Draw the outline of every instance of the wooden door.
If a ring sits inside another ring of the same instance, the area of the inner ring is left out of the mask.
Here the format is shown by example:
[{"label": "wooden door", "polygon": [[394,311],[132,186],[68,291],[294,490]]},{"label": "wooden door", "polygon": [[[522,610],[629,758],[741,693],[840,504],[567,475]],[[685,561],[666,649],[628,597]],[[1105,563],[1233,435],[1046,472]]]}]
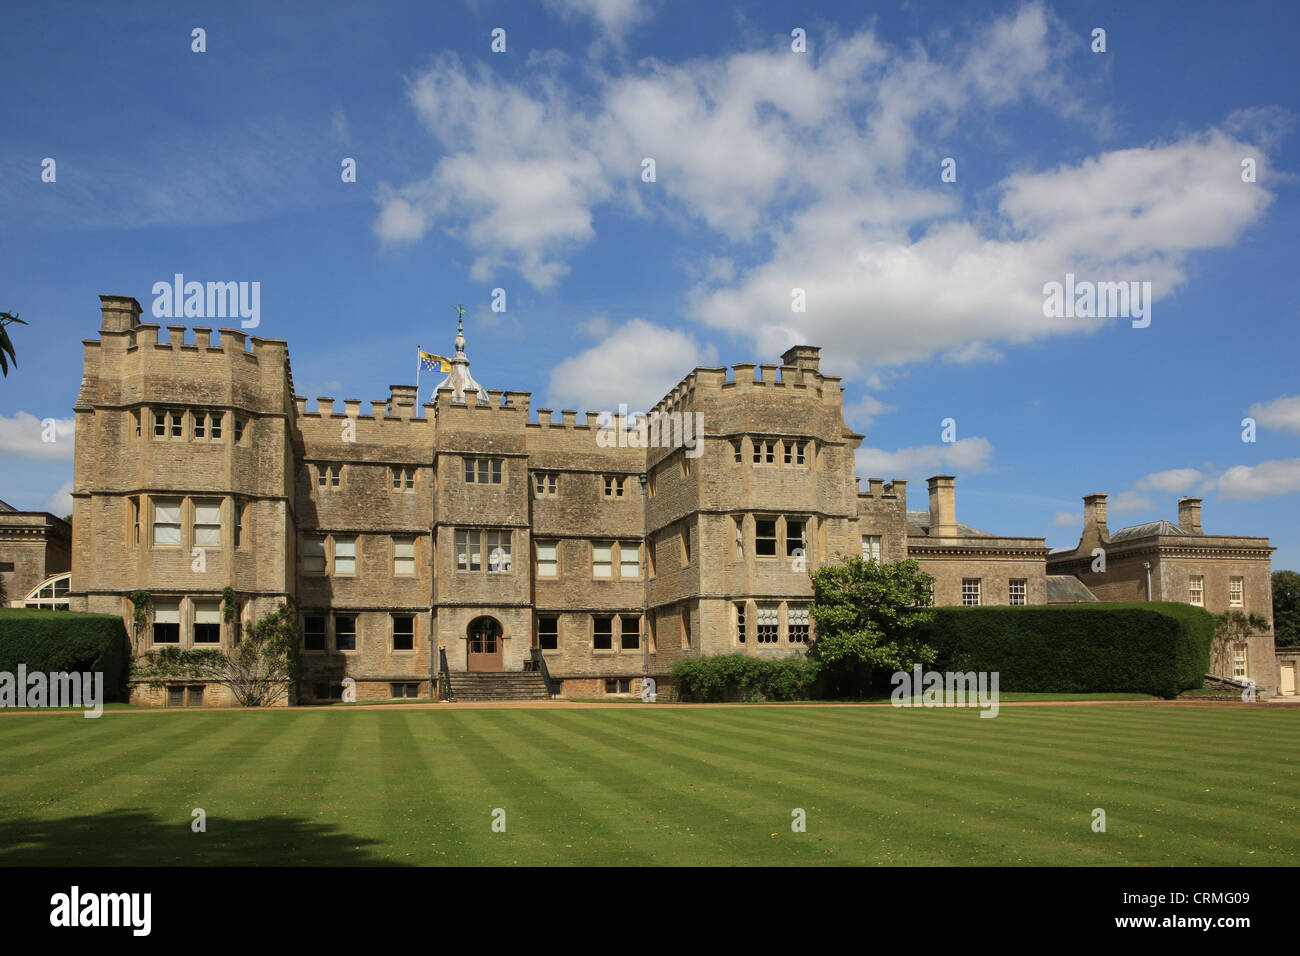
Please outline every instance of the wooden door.
[{"label": "wooden door", "polygon": [[501,626],[495,619],[488,617],[478,617],[471,622],[467,635],[467,670],[472,672],[479,671],[498,672],[503,670],[503,647]]}]

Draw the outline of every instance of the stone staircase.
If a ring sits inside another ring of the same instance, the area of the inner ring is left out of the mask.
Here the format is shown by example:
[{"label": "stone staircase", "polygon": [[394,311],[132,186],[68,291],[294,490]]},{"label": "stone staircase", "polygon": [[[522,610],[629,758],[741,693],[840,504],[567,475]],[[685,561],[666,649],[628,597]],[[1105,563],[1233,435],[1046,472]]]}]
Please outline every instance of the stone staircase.
[{"label": "stone staircase", "polygon": [[551,695],[541,674],[535,670],[514,672],[453,672],[448,674],[451,700],[455,702],[533,700],[551,700]]}]

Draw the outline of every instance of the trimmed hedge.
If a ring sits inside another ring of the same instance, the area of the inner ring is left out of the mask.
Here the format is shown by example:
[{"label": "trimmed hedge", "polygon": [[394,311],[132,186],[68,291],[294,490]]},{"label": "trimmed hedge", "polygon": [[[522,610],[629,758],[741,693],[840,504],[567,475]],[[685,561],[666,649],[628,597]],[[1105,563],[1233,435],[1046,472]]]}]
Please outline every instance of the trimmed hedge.
[{"label": "trimmed hedge", "polygon": [[741,653],[693,658],[681,658],[672,665],[671,674],[679,699],[707,702],[742,700],[786,700],[807,699],[818,676],[818,664],[796,653],[781,659],[750,657]]},{"label": "trimmed hedge", "polygon": [[16,674],[21,663],[28,672],[102,672],[104,676],[104,694],[107,701],[125,701],[130,648],[123,620],[118,615],[39,609],[0,609],[0,670]]},{"label": "trimmed hedge", "polygon": [[1203,609],[1169,601],[1058,606],[939,607],[927,638],[938,654],[934,670],[999,672],[1000,691],[1041,692],[1137,692],[1171,698],[1184,690],[1200,687],[1209,666],[1215,624],[1212,616]]}]

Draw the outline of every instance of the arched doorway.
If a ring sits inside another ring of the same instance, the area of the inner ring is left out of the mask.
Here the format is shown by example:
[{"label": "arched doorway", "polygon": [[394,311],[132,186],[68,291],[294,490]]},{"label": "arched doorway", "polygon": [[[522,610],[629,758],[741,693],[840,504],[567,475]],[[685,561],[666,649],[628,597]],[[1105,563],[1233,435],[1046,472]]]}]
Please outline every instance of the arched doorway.
[{"label": "arched doorway", "polygon": [[486,616],[480,616],[471,621],[467,630],[467,670],[471,672],[480,671],[501,671],[503,667],[503,654],[502,627],[496,619]]}]

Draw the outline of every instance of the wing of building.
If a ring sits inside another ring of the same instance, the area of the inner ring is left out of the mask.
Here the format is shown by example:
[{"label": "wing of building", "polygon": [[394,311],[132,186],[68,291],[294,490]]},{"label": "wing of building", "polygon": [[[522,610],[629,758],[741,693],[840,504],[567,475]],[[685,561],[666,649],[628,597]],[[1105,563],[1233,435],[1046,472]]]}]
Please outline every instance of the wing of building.
[{"label": "wing of building", "polygon": [[[414,386],[391,385],[387,396],[368,402],[319,398],[313,411],[294,391],[287,343],[240,332],[145,323],[135,298],[103,295],[100,336],[85,341],[84,373],[77,404],[71,603],[76,607],[131,616],[130,593],[146,589],[154,606],[149,625],[136,635],[137,649],[222,646],[234,638],[219,609],[223,588],[233,589],[244,622],[290,602],[303,626],[306,675],[292,697],[301,703],[338,697],[349,678],[360,700],[450,693],[457,698],[638,693],[646,676],[665,685],[672,662],[682,655],[804,653],[811,636],[809,568],[847,553],[892,562],[912,555],[934,576],[938,604],[1044,604],[1049,597],[1044,539],[995,535],[956,522],[953,477],[931,477],[929,511],[908,512],[905,482],[871,478],[860,491],[853,456],[864,438],[845,426],[840,379],[821,373],[817,347],[793,346],[777,364],[695,368],[644,417],[530,409],[530,393],[480,387],[470,373],[463,332],[458,330],[452,372],[423,405]],[[139,687],[132,699],[156,703],[225,703],[218,687]]]},{"label": "wing of building", "polygon": [[1076,548],[1050,552],[1047,561],[1049,574],[1077,577],[1101,602],[1174,601],[1201,607],[1214,614],[1236,610],[1268,620],[1269,628],[1221,650],[1211,665],[1214,674],[1240,681],[1254,680],[1259,687],[1271,691],[1279,688],[1280,674],[1272,627],[1271,555],[1274,550],[1268,538],[1209,534],[1202,529],[1202,498],[1186,497],[1178,500],[1178,522],[1159,520],[1108,532],[1106,493],[1084,496],[1084,527]]}]

